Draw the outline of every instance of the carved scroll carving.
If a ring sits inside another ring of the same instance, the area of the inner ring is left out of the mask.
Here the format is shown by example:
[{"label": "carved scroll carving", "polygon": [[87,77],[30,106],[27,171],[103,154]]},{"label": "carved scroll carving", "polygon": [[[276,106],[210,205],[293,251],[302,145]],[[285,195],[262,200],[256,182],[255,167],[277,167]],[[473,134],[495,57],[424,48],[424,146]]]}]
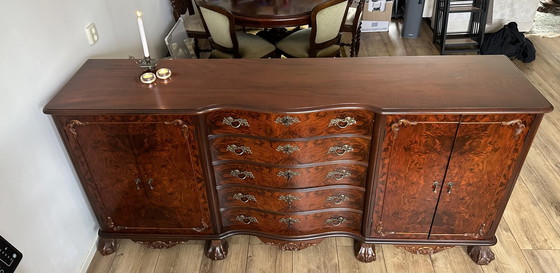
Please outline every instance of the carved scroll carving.
[{"label": "carved scroll carving", "polygon": [[88,125],[88,122],[84,122],[77,120],[72,120],[66,124],[66,129],[70,132],[76,137],[77,136],[77,132],[75,127],[78,126],[83,126]]},{"label": "carved scroll carving", "polygon": [[175,246],[187,242],[185,241],[140,241],[132,240],[137,243],[145,246],[149,248],[156,249],[161,249],[170,248]]},{"label": "carved scroll carving", "polygon": [[414,254],[429,255],[437,253],[447,249],[453,248],[455,246],[450,246],[430,245],[394,245],[398,248],[405,250]]},{"label": "carved scroll carving", "polygon": [[524,130],[526,127],[524,123],[521,120],[517,119],[515,120],[504,122],[502,122],[502,125],[507,126],[517,126],[515,133],[515,135],[516,137],[520,135]]},{"label": "carved scroll carving", "polygon": [[188,129],[188,125],[185,124],[183,120],[178,119],[169,122],[165,122],[166,125],[172,125],[180,127],[183,134],[183,137],[188,140],[188,133],[187,135]]},{"label": "carved scroll carving", "polygon": [[393,137],[395,140],[401,127],[413,125],[417,125],[418,123],[419,122],[411,121],[410,121],[406,119],[401,119],[391,125],[391,129],[394,133]]},{"label": "carved scroll carving", "polygon": [[277,240],[259,237],[260,240],[265,243],[269,245],[274,246],[278,248],[283,251],[298,251],[306,248],[311,246],[315,246],[316,245],[322,241],[322,239],[306,241],[296,242],[288,242]]},{"label": "carved scroll carving", "polygon": [[376,229],[376,231],[379,235],[383,236],[395,234],[397,233],[394,231],[385,231],[383,225],[383,224],[380,220]]},{"label": "carved scroll carving", "polygon": [[124,229],[128,229],[127,228],[126,226],[119,226],[115,225],[115,224],[111,217],[107,217],[107,226],[112,229],[112,230],[117,231]]}]

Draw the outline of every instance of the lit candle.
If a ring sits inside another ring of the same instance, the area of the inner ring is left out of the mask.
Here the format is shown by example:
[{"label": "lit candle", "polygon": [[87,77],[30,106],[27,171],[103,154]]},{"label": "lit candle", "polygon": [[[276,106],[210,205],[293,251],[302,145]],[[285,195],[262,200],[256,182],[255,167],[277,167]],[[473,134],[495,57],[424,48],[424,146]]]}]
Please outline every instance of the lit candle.
[{"label": "lit candle", "polygon": [[143,12],[137,11],[137,20],[140,34],[143,50],[145,58],[150,56],[149,53],[146,37],[144,29],[143,22],[141,17]]}]

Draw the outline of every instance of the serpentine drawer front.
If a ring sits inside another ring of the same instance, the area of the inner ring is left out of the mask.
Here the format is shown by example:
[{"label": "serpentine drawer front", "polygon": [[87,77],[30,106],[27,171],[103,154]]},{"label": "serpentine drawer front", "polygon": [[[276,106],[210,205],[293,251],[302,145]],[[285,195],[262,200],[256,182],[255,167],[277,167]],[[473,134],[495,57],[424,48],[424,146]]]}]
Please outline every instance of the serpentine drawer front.
[{"label": "serpentine drawer front", "polygon": [[334,236],[346,236],[355,239],[355,257],[364,263],[375,260],[375,244],[396,244],[411,252],[429,254],[457,245],[468,246],[469,256],[479,264],[488,264],[494,257],[489,247],[497,242],[495,234],[524,161],[544,114],[552,110],[552,106],[505,56],[427,56],[417,57],[239,60],[160,60],[158,65],[173,70],[173,78],[145,85],[138,78],[143,70],[130,60],[88,60],[44,108],[44,112],[51,115],[68,152],[100,227],[98,250],[105,255],[115,252],[118,238],[126,238],[154,248],[170,247],[189,240],[206,240],[205,255],[214,260],[226,258],[228,247],[226,237],[240,234],[256,236],[266,243],[290,250],[302,249]]}]

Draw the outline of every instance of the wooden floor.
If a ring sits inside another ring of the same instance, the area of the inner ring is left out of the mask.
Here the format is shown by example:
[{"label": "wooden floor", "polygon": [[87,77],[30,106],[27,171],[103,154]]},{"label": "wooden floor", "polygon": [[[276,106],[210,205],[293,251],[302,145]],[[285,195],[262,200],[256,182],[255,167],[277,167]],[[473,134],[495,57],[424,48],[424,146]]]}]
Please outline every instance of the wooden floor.
[{"label": "wooden floor", "polygon": [[[169,249],[159,250],[150,249],[127,240],[120,240],[120,246],[116,253],[108,256],[95,255],[88,272],[120,272],[125,273],[150,272],[264,272],[269,273],[292,272],[380,272],[435,272],[439,273],[482,272],[560,272],[560,38],[530,37],[537,50],[537,60],[528,64],[514,62],[526,76],[550,101],[559,110],[545,116],[522,171],[497,232],[498,244],[491,247],[497,258],[490,265],[479,266],[470,261],[464,247],[457,247],[432,255],[414,255],[390,245],[377,245],[377,261],[370,263],[360,263],[353,256],[352,240],[345,238],[326,239],[319,245],[296,252],[281,251],[276,248],[261,243],[257,238],[248,236],[229,237],[229,255],[224,261],[211,261],[203,256],[203,242],[192,241]],[[439,51],[432,45],[430,28],[426,25],[422,27],[420,39],[400,39],[398,25],[393,23],[388,33],[363,33],[360,56],[431,55],[437,55]]]}]

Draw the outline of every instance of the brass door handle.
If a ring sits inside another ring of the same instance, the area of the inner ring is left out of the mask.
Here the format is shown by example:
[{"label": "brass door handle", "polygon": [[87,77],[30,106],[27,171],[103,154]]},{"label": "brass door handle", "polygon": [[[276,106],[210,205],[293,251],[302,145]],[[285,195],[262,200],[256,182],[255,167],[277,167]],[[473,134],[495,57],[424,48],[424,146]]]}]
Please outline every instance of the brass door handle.
[{"label": "brass door handle", "polygon": [[348,152],[353,151],[353,149],[351,145],[345,144],[342,146],[333,146],[329,148],[327,154],[335,154],[339,156],[343,155]]},{"label": "brass door handle", "polygon": [[328,173],[326,177],[327,179],[332,178],[339,181],[346,177],[348,177],[352,174],[348,171],[346,170],[343,170],[339,171],[333,171]]},{"label": "brass door handle", "polygon": [[235,193],[233,196],[233,198],[242,202],[246,203],[250,201],[258,202],[257,201],[255,197],[255,196],[248,194],[239,193]]},{"label": "brass door handle", "polygon": [[437,189],[439,185],[439,184],[436,180],[434,183],[433,181],[432,187],[433,193],[437,193]]},{"label": "brass door handle", "polygon": [[277,117],[275,121],[275,123],[280,124],[287,126],[294,125],[292,124],[298,123],[301,121],[296,117],[285,116],[283,117]]},{"label": "brass door handle", "polygon": [[339,195],[333,195],[327,198],[326,201],[327,202],[332,202],[334,204],[340,204],[345,201],[349,200],[349,199],[346,195],[342,194],[337,194]]},{"label": "brass door handle", "polygon": [[135,181],[136,186],[136,190],[140,190],[140,185],[138,185],[142,182],[141,179],[137,178]]},{"label": "brass door handle", "polygon": [[346,117],[343,119],[339,118],[331,119],[330,123],[328,127],[336,126],[340,128],[345,128],[351,125],[356,124],[356,120],[352,117]]},{"label": "brass door handle", "polygon": [[250,148],[245,146],[238,146],[234,144],[232,144],[227,146],[226,150],[231,152],[237,155],[242,155],[246,153],[248,154],[252,154],[252,152]]},{"label": "brass door handle", "polygon": [[450,194],[452,191],[453,186],[454,188],[454,183],[450,182],[449,181],[448,186],[447,194]]},{"label": "brass door handle", "polygon": [[153,190],[154,188],[152,184],[153,180],[152,178],[149,178],[147,182],[147,183],[149,186],[150,190]]},{"label": "brass door handle", "polygon": [[254,178],[254,176],[252,172],[246,171],[241,171],[237,169],[233,170],[230,173],[231,176],[244,180],[247,178]]},{"label": "brass door handle", "polygon": [[299,147],[290,145],[291,144],[287,144],[285,145],[279,145],[276,149],[276,151],[281,151],[286,154],[290,154],[296,151],[298,151],[300,150]]},{"label": "brass door handle", "polygon": [[338,226],[347,221],[347,219],[341,216],[337,216],[339,217],[332,217],[325,220],[326,225],[327,224],[330,224],[334,226]]},{"label": "brass door handle", "polygon": [[301,221],[298,219],[294,219],[296,218],[287,217],[289,218],[282,218],[278,221],[281,223],[284,223],[288,225],[289,228],[291,228],[294,223],[298,223]]},{"label": "brass door handle", "polygon": [[242,126],[250,127],[249,126],[248,120],[240,118],[227,117],[223,119],[222,123],[230,126],[237,129],[238,128]]},{"label": "brass door handle", "polygon": [[235,218],[238,221],[248,225],[249,224],[254,223],[258,223],[258,220],[254,217],[242,215],[240,215]]}]

